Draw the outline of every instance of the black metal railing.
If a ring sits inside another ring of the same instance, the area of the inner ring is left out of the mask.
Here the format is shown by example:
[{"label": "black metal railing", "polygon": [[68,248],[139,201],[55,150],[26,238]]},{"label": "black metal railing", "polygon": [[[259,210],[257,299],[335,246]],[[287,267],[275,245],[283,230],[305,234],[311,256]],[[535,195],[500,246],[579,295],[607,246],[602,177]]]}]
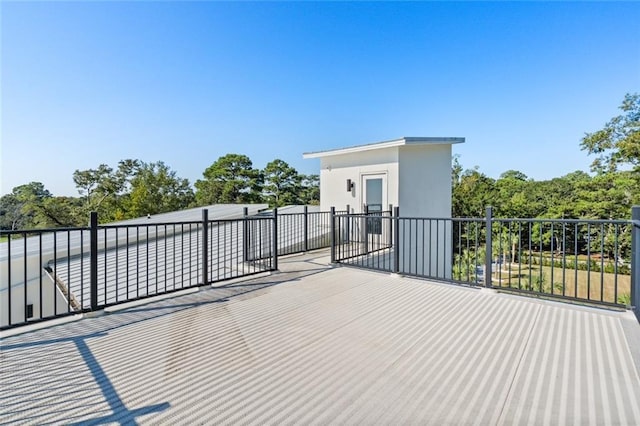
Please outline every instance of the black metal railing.
[{"label": "black metal railing", "polygon": [[451,237],[452,227],[452,220],[437,218],[429,219],[408,217],[396,219],[399,240],[398,251],[398,266],[396,272],[406,275],[419,276],[443,280],[452,279],[452,241]]},{"label": "black metal railing", "polygon": [[[256,218],[277,216],[277,247],[278,255],[286,255],[324,248],[329,248],[331,244],[331,212],[315,211],[311,213],[305,205],[301,213],[281,213],[276,210],[253,217]],[[272,257],[273,244],[265,242],[265,237],[270,231],[265,227],[261,227],[251,221],[252,217],[246,217],[249,222],[247,234],[251,236],[247,242],[247,258],[255,260]],[[344,214],[346,210],[335,213]]]},{"label": "black metal railing", "polygon": [[202,221],[192,222],[115,225],[98,225],[97,216],[92,214],[90,227],[18,231],[2,231],[1,236],[7,240],[0,245],[0,329],[8,328],[26,323],[102,309],[117,304],[277,269],[277,250],[269,250],[271,256],[252,259],[246,256],[254,253],[246,248],[247,230],[257,228],[270,230],[260,234],[263,245],[274,247],[277,236],[274,217],[257,217],[227,220],[209,220],[205,209]]},{"label": "black metal railing", "polygon": [[[0,249],[0,324],[3,328],[32,320],[45,319],[84,311],[83,301],[90,301],[88,287],[89,274],[84,267],[80,268],[80,275],[70,274],[77,258],[83,266],[90,249],[90,228],[59,228],[33,231],[16,230],[12,231],[4,231],[0,234],[6,241],[1,244]],[[65,282],[58,276],[62,270],[67,270],[70,280]],[[77,294],[73,294],[70,290],[72,286],[78,286],[83,290]]]},{"label": "black metal railing", "polygon": [[631,305],[631,275],[630,260],[631,250],[630,239],[632,230],[629,221],[603,220],[557,220],[535,219],[493,219],[492,263],[491,286],[501,288],[613,305]]},{"label": "black metal railing", "polygon": [[311,250],[322,248],[326,248],[330,246],[330,228],[331,212],[309,212],[307,207],[305,206],[303,213],[284,213],[278,215],[278,248],[279,254],[283,255],[304,252]]},{"label": "black metal railing", "polygon": [[89,227],[10,231],[0,233],[5,242],[0,243],[0,330],[32,322],[97,310],[126,302],[278,269],[278,256],[322,248],[330,247],[331,212],[309,212],[305,205],[302,213],[278,214],[278,210],[249,217],[246,207],[242,218],[226,220],[210,220],[205,209],[201,221],[104,225],[98,225],[97,215],[91,214]]},{"label": "black metal railing", "polygon": [[93,213],[89,227],[2,231],[0,247],[0,328],[4,329],[31,322],[102,309],[112,305],[278,269],[278,256],[331,246],[331,261],[359,267],[464,284],[621,307],[640,307],[640,277],[640,207],[634,207],[632,220],[508,219],[494,218],[490,207],[485,218],[434,218],[400,217],[398,209],[352,214],[347,211],[311,212],[305,207],[303,213],[278,214],[277,209],[267,214],[228,220],[210,220],[205,209],[201,221],[122,225],[99,225]]},{"label": "black metal railing", "polygon": [[[334,218],[335,234],[332,260],[339,263],[401,274],[537,295],[621,307],[632,307],[640,305],[637,287],[640,283],[638,272],[640,245],[640,218],[631,220],[523,219],[508,219],[494,218],[490,207],[485,218],[434,218],[400,217],[397,207],[393,216],[382,216],[374,226],[367,215],[336,214]],[[640,215],[638,206],[633,214]]]},{"label": "black metal railing", "polygon": [[358,214],[348,214],[340,212],[335,215],[334,257],[337,261],[351,265],[391,272],[393,267],[390,250],[393,245],[392,236],[392,218],[390,210]]}]

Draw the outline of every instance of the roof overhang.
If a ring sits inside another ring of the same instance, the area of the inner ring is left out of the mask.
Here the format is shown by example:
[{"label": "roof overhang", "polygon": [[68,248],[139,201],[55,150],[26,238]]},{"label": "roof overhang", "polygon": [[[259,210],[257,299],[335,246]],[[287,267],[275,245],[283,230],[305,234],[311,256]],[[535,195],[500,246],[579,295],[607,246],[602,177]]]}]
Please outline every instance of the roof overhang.
[{"label": "roof overhang", "polygon": [[318,158],[366,151],[403,146],[433,145],[453,144],[464,143],[466,138],[460,137],[404,137],[397,139],[367,144],[337,149],[313,152],[303,153],[303,159]]}]

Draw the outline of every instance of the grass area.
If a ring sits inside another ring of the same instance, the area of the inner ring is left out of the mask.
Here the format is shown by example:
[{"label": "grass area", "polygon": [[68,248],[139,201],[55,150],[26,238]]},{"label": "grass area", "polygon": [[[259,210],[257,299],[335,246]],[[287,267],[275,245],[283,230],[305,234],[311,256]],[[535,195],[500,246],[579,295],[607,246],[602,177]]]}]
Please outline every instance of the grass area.
[{"label": "grass area", "polygon": [[529,265],[522,265],[514,264],[506,264],[499,270],[493,272],[493,286],[519,288],[549,294],[553,294],[611,303],[626,303],[625,296],[630,295],[630,287],[631,277],[627,275],[602,272],[590,272],[582,270],[555,267],[534,265],[530,269]]},{"label": "grass area", "polygon": [[[582,261],[595,260],[600,261],[601,256],[599,251],[594,250],[590,255],[584,254],[577,254],[577,260]],[[561,260],[563,256],[562,252],[558,252],[542,251],[542,257],[546,259],[550,259],[553,257],[554,260]],[[539,258],[540,256],[540,251],[533,251],[523,250],[522,254],[530,255]],[[576,259],[576,256],[574,253],[567,251],[564,255],[568,262]],[[608,260],[608,256],[604,254],[605,262]]]}]

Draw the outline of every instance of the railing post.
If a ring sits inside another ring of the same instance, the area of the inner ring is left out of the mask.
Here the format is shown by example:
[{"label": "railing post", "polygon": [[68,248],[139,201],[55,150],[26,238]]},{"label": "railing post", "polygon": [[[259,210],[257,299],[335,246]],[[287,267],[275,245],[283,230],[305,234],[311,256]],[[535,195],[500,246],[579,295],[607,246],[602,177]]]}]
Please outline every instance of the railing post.
[{"label": "railing post", "polygon": [[243,240],[242,238],[243,244],[243,261],[246,262],[249,260],[249,243],[248,220],[248,207],[244,207],[243,210]]},{"label": "railing post", "polygon": [[[393,224],[392,225],[393,219],[392,219],[394,211],[393,206],[392,204],[389,204],[389,212],[390,218],[389,223],[388,244],[391,248],[393,245],[393,234],[392,230]],[[382,213],[383,218],[384,218],[384,213]],[[384,220],[385,219],[382,219],[380,220]]]},{"label": "railing post", "polygon": [[399,206],[395,206],[393,213],[393,243],[394,263],[393,270],[395,274],[399,273],[400,253],[400,243],[399,210]]},{"label": "railing post", "polygon": [[364,207],[364,253],[365,255],[369,253],[368,246],[369,224],[369,209],[367,204],[365,204]]},{"label": "railing post", "polygon": [[345,219],[346,223],[345,224],[345,231],[344,240],[342,240],[346,243],[350,243],[350,224],[351,220],[350,216],[351,212],[349,203],[346,206],[346,213],[347,215]]},{"label": "railing post", "polygon": [[303,218],[304,224],[304,252],[308,252],[308,207],[306,204],[303,211],[304,215],[304,220]]},{"label": "railing post", "polygon": [[202,271],[203,281],[202,285],[207,285],[209,281],[209,270],[208,257],[209,259],[208,246],[209,235],[208,228],[209,228],[208,211],[207,209],[202,209],[202,228],[203,232],[202,239],[202,247],[203,269]]},{"label": "railing post", "polygon": [[640,206],[637,205],[632,207],[632,224],[631,253],[631,281],[630,296],[632,308],[638,320],[640,321]]},{"label": "railing post", "polygon": [[94,311],[98,309],[98,216],[97,212],[93,211],[90,214],[90,300],[91,310]]},{"label": "railing post", "polygon": [[336,263],[336,241],[335,234],[336,230],[335,219],[335,207],[332,206],[330,210],[330,235],[331,257],[331,263]]},{"label": "railing post", "polygon": [[492,219],[493,215],[491,206],[486,206],[486,245],[485,268],[485,287],[490,288],[492,287]]},{"label": "railing post", "polygon": [[273,214],[273,244],[272,253],[273,257],[272,264],[272,270],[278,270],[278,209],[274,207]]}]

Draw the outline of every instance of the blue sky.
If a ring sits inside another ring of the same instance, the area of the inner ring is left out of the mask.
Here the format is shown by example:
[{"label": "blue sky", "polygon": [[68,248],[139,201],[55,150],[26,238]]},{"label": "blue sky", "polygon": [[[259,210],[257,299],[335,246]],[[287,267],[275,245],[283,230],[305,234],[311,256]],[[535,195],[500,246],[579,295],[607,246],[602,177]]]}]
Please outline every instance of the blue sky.
[{"label": "blue sky", "polygon": [[217,158],[228,153],[246,154],[260,169],[276,157],[285,160],[302,173],[318,173],[318,160],[303,160],[301,153],[410,136],[463,136],[468,142],[453,147],[463,166],[497,177],[507,169],[518,169],[534,179],[547,179],[577,170],[587,170],[591,160],[578,146],[585,132],[596,131],[615,115],[626,92],[640,92],[640,3],[489,3],[465,2],[356,3],[96,2],[1,2],[1,193],[21,184],[40,180],[54,195],[77,195],[72,179],[73,172],[129,158],[166,162],[178,175],[194,182]]}]

